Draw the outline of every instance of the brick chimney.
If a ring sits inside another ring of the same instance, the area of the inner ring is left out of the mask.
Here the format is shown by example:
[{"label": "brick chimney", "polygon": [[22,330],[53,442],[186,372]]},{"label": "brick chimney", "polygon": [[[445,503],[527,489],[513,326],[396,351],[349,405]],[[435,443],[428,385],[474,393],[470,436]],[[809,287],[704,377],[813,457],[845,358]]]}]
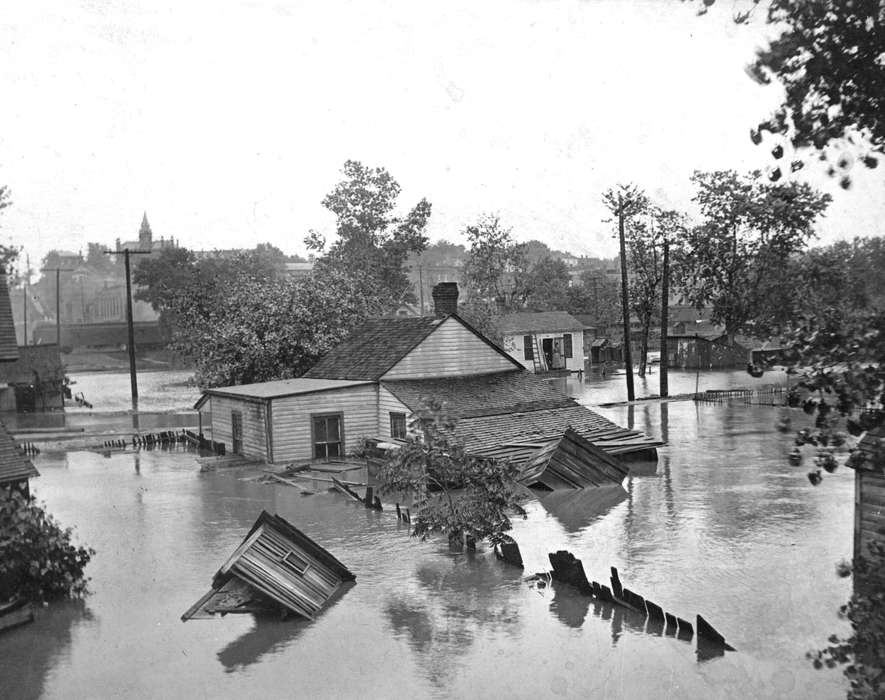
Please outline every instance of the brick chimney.
[{"label": "brick chimney", "polygon": [[457,282],[441,282],[434,286],[432,290],[432,296],[434,303],[434,311],[436,316],[441,317],[451,314],[457,313],[459,292]]}]

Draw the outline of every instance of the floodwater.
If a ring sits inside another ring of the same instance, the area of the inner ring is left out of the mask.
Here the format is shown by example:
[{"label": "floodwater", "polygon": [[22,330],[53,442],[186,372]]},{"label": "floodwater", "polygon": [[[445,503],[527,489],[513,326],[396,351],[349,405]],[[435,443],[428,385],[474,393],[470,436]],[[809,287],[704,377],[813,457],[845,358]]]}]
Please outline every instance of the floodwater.
[{"label": "floodwater", "polygon": [[[0,696],[11,698],[282,697],[327,698],[551,698],[838,698],[847,690],[839,670],[813,670],[804,653],[826,645],[829,634],[848,631],[835,612],[850,595],[850,580],[835,576],[835,563],[851,556],[853,481],[850,471],[839,470],[816,489],[785,458],[792,446],[772,425],[787,412],[799,428],[805,414],[784,408],[674,401],[597,409],[607,417],[668,440],[656,465],[643,465],[627,482],[627,496],[601,506],[586,497],[529,503],[528,518],[513,524],[526,564],[526,573],[497,561],[488,551],[453,555],[441,541],[415,542],[391,513],[368,511],[332,492],[302,497],[295,488],[259,484],[245,471],[200,473],[192,452],[154,451],[103,456],[87,452],[39,455],[34,490],[64,525],[76,525],[76,537],[98,550],[89,568],[92,594],[82,602],[42,608],[36,623],[0,635]],[[213,574],[237,545],[262,509],[279,513],[327,547],[357,575],[356,584],[313,622],[258,620],[246,615],[180,623],[179,616],[207,590]],[[600,605],[562,585],[540,588],[523,581],[523,575],[548,569],[546,553],[566,548],[580,558],[589,577],[604,582],[615,565],[624,585],[689,621],[701,612],[737,650],[718,657],[692,644],[665,635],[622,610]],[[622,400],[622,375],[584,383],[569,378],[567,388],[582,401],[594,404]],[[750,384],[755,380],[739,373],[701,374],[701,389]],[[686,372],[687,389],[671,378],[671,392],[693,391],[695,374]]]}]

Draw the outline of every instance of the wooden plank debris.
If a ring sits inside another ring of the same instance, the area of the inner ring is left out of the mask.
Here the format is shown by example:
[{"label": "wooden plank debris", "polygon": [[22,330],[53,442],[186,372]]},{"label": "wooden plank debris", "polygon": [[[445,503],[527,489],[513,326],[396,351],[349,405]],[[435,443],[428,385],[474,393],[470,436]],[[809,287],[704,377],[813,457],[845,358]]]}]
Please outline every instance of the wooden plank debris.
[{"label": "wooden plank debris", "polygon": [[611,484],[620,486],[629,472],[629,468],[616,458],[604,451],[572,429],[568,427],[561,437],[541,448],[523,467],[519,479],[523,483],[530,486],[540,485],[552,490],[568,488],[575,489],[601,486]]}]

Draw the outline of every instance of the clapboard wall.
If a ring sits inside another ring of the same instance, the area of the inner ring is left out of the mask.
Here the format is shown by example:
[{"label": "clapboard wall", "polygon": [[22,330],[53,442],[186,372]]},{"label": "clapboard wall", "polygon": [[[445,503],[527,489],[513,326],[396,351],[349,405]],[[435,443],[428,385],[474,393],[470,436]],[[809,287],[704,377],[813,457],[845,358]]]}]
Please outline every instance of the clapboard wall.
[{"label": "clapboard wall", "polygon": [[329,391],[272,399],[272,461],[276,463],[312,459],[312,444],[311,439],[312,415],[339,413],[343,414],[344,450],[348,455],[357,448],[362,438],[376,437],[378,433],[378,385],[364,385]]},{"label": "clapboard wall", "polygon": [[868,543],[874,540],[885,542],[885,480],[885,474],[878,471],[858,469],[855,474],[855,555],[867,556],[869,552]]},{"label": "clapboard wall", "polygon": [[514,364],[507,357],[482,340],[455,319],[450,317],[445,320],[437,329],[397,363],[384,375],[382,379],[412,379],[483,374],[513,370]]},{"label": "clapboard wall", "polygon": [[264,403],[233,398],[216,396],[211,396],[210,401],[212,439],[225,444],[228,453],[233,453],[232,438],[232,411],[240,411],[242,415],[243,437],[243,455],[252,458],[266,460],[268,440],[266,428],[266,407]]},{"label": "clapboard wall", "polygon": [[406,414],[407,428],[409,420],[411,416],[411,411],[385,388],[379,386],[378,405],[378,428],[377,437],[387,438],[391,437],[390,430],[390,412]]}]

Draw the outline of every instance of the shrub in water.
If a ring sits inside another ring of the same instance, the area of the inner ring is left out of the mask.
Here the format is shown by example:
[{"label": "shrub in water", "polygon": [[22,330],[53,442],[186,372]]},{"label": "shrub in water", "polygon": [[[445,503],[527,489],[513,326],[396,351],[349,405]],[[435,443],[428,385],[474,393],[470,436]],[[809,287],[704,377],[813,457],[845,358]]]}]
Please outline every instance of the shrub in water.
[{"label": "shrub in water", "polygon": [[69,597],[79,597],[85,593],[88,580],[84,575],[85,567],[95,553],[92,549],[72,544],[72,528],[64,528],[33,498],[14,491],[8,496],[0,497],[0,600],[17,595],[34,602]]}]

